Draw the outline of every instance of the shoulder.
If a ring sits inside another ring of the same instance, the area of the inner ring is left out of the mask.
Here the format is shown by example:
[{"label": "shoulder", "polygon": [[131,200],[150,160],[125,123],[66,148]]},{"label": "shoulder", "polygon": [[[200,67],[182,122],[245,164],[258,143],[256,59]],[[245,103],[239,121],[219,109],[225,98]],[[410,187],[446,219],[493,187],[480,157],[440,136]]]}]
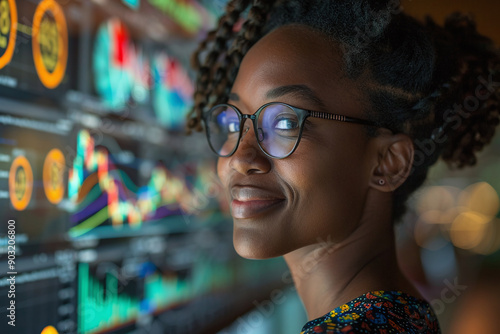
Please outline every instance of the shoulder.
[{"label": "shoulder", "polygon": [[315,334],[322,333],[326,334],[343,333],[375,333],[379,334],[400,333],[421,333],[436,334],[441,333],[437,319],[430,305],[425,301],[411,296],[400,291],[373,291],[365,294],[335,309],[321,317],[308,322],[303,326],[301,334]]}]

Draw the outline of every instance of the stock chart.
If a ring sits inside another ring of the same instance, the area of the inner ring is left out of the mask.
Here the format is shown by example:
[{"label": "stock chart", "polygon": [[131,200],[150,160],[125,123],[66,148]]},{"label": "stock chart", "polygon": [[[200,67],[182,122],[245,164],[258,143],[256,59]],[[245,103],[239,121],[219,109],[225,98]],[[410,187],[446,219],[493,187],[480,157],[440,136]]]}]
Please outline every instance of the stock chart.
[{"label": "stock chart", "polygon": [[192,104],[194,74],[189,69],[189,57],[199,40],[214,22],[222,7],[210,2],[170,0],[0,0],[0,216],[2,229],[0,233],[0,333],[93,333],[210,333],[225,325],[223,321],[249,309],[257,291],[276,282],[284,265],[280,260],[248,261],[237,256],[232,245],[232,230],[226,200],[216,174],[216,161],[210,152],[202,134],[184,135],[185,116]]}]

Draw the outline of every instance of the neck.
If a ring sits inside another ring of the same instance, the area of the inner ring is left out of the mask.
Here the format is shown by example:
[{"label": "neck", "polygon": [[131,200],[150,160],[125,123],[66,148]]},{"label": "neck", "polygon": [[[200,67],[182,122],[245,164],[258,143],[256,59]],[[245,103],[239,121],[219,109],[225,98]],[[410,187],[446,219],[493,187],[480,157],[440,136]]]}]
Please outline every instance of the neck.
[{"label": "neck", "polygon": [[380,208],[385,207],[389,199],[383,194],[377,202],[385,203],[373,203],[368,207],[374,210],[365,209],[363,216],[354,231],[345,239],[339,242],[332,242],[330,238],[322,242],[306,246],[284,255],[299,295],[303,303],[310,320],[320,317],[337,307],[369,291],[382,290],[401,290],[419,297],[418,293],[399,270],[396,257],[393,226],[391,221],[390,208],[380,213]]}]

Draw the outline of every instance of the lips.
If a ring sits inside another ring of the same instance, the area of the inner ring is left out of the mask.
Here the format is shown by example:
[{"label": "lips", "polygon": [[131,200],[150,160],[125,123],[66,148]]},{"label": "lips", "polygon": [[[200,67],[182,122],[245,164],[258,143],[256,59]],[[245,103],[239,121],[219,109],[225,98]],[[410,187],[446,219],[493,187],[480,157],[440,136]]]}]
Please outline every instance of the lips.
[{"label": "lips", "polygon": [[234,218],[251,218],[273,209],[276,209],[285,202],[285,198],[281,195],[266,189],[249,186],[233,186],[231,189],[231,196],[232,200],[231,202],[232,214]]}]

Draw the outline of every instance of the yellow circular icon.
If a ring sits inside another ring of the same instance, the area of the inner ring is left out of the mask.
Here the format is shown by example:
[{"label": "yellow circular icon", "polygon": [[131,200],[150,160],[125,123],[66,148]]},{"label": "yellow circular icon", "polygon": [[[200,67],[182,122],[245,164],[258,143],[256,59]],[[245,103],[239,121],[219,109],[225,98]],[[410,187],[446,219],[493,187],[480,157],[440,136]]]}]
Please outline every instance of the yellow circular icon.
[{"label": "yellow circular icon", "polygon": [[27,159],[23,156],[19,156],[14,159],[9,172],[9,192],[11,203],[16,210],[21,211],[27,207],[31,199],[33,184],[33,173],[30,165]]},{"label": "yellow circular icon", "polygon": [[52,326],[47,326],[42,330],[41,334],[58,334],[58,331]]},{"label": "yellow circular icon", "polygon": [[64,195],[64,187],[63,176],[65,169],[65,159],[63,153],[58,149],[52,149],[46,156],[43,168],[43,181],[44,189],[47,199],[53,204],[58,204],[62,199]]},{"label": "yellow circular icon", "polygon": [[17,29],[17,8],[14,0],[0,0],[0,48],[6,49],[0,57],[0,69],[4,67],[11,61],[14,51],[16,41]]},{"label": "yellow circular icon", "polygon": [[63,79],[66,69],[68,53],[68,35],[66,22],[63,10],[59,4],[53,0],[42,0],[36,9],[33,20],[32,31],[32,45],[34,62],[37,73],[43,85],[50,89],[57,87]]}]

